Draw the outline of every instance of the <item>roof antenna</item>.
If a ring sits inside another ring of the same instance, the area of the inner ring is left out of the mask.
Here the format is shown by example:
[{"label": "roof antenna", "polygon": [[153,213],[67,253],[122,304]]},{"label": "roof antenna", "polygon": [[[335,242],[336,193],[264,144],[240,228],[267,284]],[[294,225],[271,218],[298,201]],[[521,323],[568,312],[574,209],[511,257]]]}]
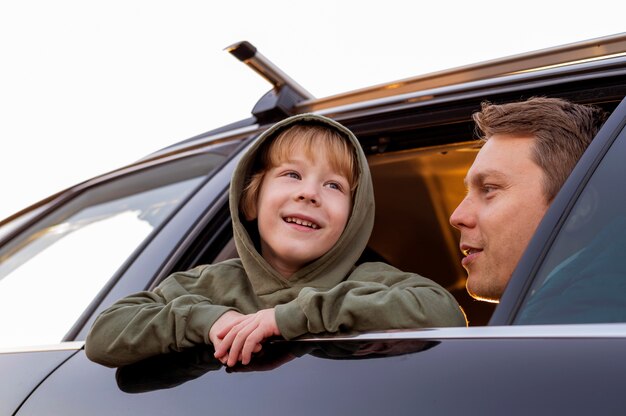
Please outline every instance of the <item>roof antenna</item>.
[{"label": "roof antenna", "polygon": [[273,85],[273,89],[264,95],[254,106],[252,113],[260,123],[274,121],[294,114],[293,110],[297,103],[305,100],[314,99],[314,96],[265,57],[250,43],[246,41],[241,41],[225,48],[230,53],[250,67]]}]

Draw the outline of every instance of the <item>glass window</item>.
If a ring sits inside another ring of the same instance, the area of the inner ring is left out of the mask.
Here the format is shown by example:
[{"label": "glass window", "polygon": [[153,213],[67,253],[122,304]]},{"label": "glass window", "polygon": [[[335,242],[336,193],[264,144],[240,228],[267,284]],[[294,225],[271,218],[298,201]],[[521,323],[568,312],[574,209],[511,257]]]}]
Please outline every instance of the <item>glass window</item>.
[{"label": "glass window", "polygon": [[603,323],[626,322],[626,262],[623,256],[626,249],[626,165],[623,160],[626,153],[626,131],[622,131],[588,183],[565,222],[547,256],[516,319],[515,324]]},{"label": "glass window", "polygon": [[59,342],[106,283],[144,240],[158,227],[226,156],[220,154],[205,153],[139,171],[85,190],[0,248],[0,326],[2,330],[1,347],[50,344]]}]

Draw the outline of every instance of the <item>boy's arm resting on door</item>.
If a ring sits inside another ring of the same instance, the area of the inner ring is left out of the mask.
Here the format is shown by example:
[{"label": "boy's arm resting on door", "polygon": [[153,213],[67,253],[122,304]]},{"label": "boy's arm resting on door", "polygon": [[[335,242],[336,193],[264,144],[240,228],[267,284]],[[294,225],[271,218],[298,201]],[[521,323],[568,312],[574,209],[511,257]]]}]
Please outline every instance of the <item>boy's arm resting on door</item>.
[{"label": "boy's arm resting on door", "polygon": [[276,306],[276,321],[284,338],[289,339],[306,334],[373,331],[377,330],[456,326],[466,326],[467,322],[464,314],[453,296],[445,289],[433,281],[413,273],[406,273],[383,263],[366,263],[355,269],[346,280],[327,290],[303,288],[296,299],[288,303]]},{"label": "boy's arm resting on door", "polygon": [[224,313],[235,308],[215,304],[207,297],[191,292],[188,284],[190,280],[199,279],[203,269],[199,268],[186,272],[173,274],[163,281],[155,290],[140,292],[121,299],[106,310],[97,318],[86,339],[85,351],[89,359],[107,366],[114,367],[125,365],[156,355],[184,349],[200,344],[210,344],[209,331],[214,322]]}]

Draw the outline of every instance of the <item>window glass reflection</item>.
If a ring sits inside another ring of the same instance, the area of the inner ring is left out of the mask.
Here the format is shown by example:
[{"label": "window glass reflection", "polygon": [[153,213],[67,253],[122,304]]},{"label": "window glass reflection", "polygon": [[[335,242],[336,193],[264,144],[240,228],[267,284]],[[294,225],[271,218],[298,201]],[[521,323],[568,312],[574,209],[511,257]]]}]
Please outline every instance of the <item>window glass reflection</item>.
[{"label": "window glass reflection", "polygon": [[87,190],[52,213],[0,249],[0,326],[2,333],[0,347],[50,344],[59,342],[106,283],[152,231],[164,222],[185,199],[223,159],[223,155],[203,154],[132,174],[120,179]]},{"label": "window glass reflection", "polygon": [[623,179],[626,175],[626,166],[623,162],[623,156],[626,152],[626,134],[622,132],[584,189],[551,248],[516,319],[515,324],[562,324],[626,322],[626,265],[623,254],[626,244],[626,217],[624,210],[626,195]]}]

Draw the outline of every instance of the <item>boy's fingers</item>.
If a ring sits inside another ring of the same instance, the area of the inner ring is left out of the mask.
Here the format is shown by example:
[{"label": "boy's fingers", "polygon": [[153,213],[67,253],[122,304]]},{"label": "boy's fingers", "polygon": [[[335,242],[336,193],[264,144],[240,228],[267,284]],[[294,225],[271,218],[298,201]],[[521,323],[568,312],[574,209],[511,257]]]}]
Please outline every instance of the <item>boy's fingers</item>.
[{"label": "boy's fingers", "polygon": [[222,344],[216,345],[214,343],[214,357],[219,359],[222,355],[223,357],[223,351]]},{"label": "boy's fingers", "polygon": [[238,361],[245,365],[249,364],[254,353],[259,352],[262,348],[261,342],[268,336],[272,335],[271,330],[266,330],[264,323],[264,315],[256,313],[244,317],[231,327],[229,331],[225,332],[220,342],[216,348],[215,355],[222,363],[230,367],[234,366]]},{"label": "boy's fingers", "polygon": [[215,349],[214,357],[218,358],[223,356],[226,354],[230,347],[230,341],[229,340],[228,335],[222,339],[218,344],[219,345],[214,345]]},{"label": "boy's fingers", "polygon": [[241,356],[243,348],[247,338],[254,329],[254,325],[250,325],[250,323],[247,325],[240,329],[234,338],[230,346],[229,353],[228,366],[235,366],[236,362],[241,360]]},{"label": "boy's fingers", "polygon": [[[214,355],[216,358],[220,358],[218,357],[224,354],[221,351],[220,344],[221,346],[222,341],[220,340],[212,340],[212,344],[214,348]],[[218,355],[218,351],[220,352]]]},{"label": "boy's fingers", "polygon": [[[252,359],[252,354],[259,353],[262,349],[262,345],[261,343],[257,343],[252,349],[252,353],[248,353],[244,351],[239,355],[238,360],[239,361],[244,365],[246,365],[250,363]],[[246,348],[245,345],[244,348]]]},{"label": "boy's fingers", "polygon": [[233,328],[234,327],[239,324],[243,321],[246,320],[247,316],[245,315],[238,314],[238,316],[233,314],[233,315],[229,316],[230,321],[221,328],[220,329],[216,334],[218,338],[224,338],[228,332],[230,332]]},{"label": "boy's fingers", "polygon": [[238,324],[232,327],[231,327],[229,331],[224,335],[219,344],[215,350],[215,357],[218,358],[227,355],[228,351],[231,349],[231,345],[237,334],[240,328],[240,324]]},{"label": "boy's fingers", "polygon": [[250,334],[246,339],[245,343],[243,346],[241,356],[242,354],[242,364],[247,365],[250,361],[254,352],[258,352],[260,349],[260,343],[264,338],[262,333],[259,327],[257,327]]}]

